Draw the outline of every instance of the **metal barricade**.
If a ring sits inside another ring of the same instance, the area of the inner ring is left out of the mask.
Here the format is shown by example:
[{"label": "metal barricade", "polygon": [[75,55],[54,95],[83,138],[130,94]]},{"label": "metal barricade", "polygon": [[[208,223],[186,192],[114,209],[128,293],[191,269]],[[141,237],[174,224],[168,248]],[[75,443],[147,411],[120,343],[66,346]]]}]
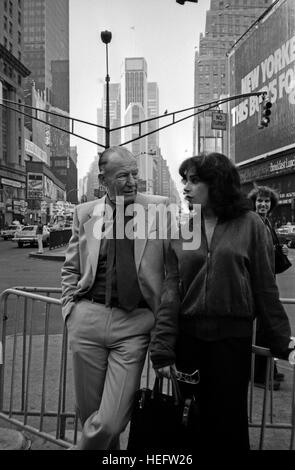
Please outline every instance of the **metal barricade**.
[{"label": "metal barricade", "polygon": [[59,229],[61,230],[56,230],[50,231],[49,240],[49,250],[62,246],[66,245],[69,241],[71,237],[72,233],[72,229]]},{"label": "metal barricade", "polygon": [[[2,356],[0,363],[0,417],[18,428],[25,430],[58,445],[66,448],[71,446],[72,442],[67,440],[66,429],[71,429],[72,441],[76,440],[78,425],[77,415],[74,411],[74,396],[67,400],[68,381],[67,334],[65,326],[59,328],[63,332],[51,335],[53,310],[57,306],[55,314],[61,318],[60,308],[61,304],[61,299],[50,297],[51,294],[60,294],[61,289],[51,288],[25,288],[6,289],[0,296]],[[65,409],[69,406],[70,410]]]},{"label": "metal barricade", "polygon": [[[67,331],[61,316],[61,300],[51,295],[61,294],[61,288],[17,287],[3,291],[0,297],[2,355],[0,349],[0,418],[20,429],[25,430],[62,447],[66,448],[75,443],[80,429],[77,415],[75,411],[75,404],[71,359],[68,355]],[[289,448],[294,450],[295,424],[295,368],[285,362],[290,376],[288,383],[288,393],[291,389],[290,411],[277,409],[272,390],[269,386],[272,379],[271,371],[275,360],[268,349],[253,345],[252,350],[253,354],[249,392],[249,426],[252,430],[259,429],[259,449],[263,449],[266,439],[266,433],[270,430],[286,430],[290,432]],[[254,390],[254,370],[255,354],[267,356],[266,384],[264,390]],[[155,376],[149,357],[147,355],[142,377],[142,385],[150,389]],[[285,304],[295,304],[295,299],[280,299]]]},{"label": "metal barricade", "polygon": [[[251,370],[251,377],[249,389],[249,428],[261,428],[258,436],[259,442],[258,446],[259,450],[264,449],[267,431],[272,432],[276,430],[289,431],[290,435],[289,446],[289,450],[294,450],[295,430],[295,366],[291,366],[287,361],[284,361],[284,370],[288,375],[288,385],[286,391],[279,390],[275,395],[273,386],[274,366],[277,359],[273,357],[269,349],[261,347],[255,345],[256,329],[256,322],[254,322]],[[256,390],[254,379],[255,357],[257,355],[266,357],[265,387],[261,390]],[[282,304],[291,304],[295,305],[295,299],[280,298]],[[283,407],[279,407],[277,401],[281,401],[286,400]],[[288,398],[290,402],[289,411],[287,405]],[[284,392],[284,398],[281,397]]]}]

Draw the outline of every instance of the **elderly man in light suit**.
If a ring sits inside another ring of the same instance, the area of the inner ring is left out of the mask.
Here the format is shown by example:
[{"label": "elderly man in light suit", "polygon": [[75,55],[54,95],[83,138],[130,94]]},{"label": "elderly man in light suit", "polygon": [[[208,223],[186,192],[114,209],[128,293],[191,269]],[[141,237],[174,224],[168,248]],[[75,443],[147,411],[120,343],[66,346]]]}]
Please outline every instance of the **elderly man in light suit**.
[{"label": "elderly man in light suit", "polygon": [[[100,181],[107,189],[106,197],[77,206],[74,217],[73,230],[62,271],[62,293],[63,315],[68,329],[70,346],[72,351],[77,408],[83,427],[82,436],[76,447],[80,450],[94,449],[103,450],[119,448],[119,436],[129,422],[135,392],[139,385],[150,337],[160,299],[164,275],[164,263],[167,241],[163,235],[167,221],[163,210],[148,216],[150,205],[166,207],[168,198],[137,193],[138,170],[135,157],[124,147],[111,147],[102,153],[99,161]],[[134,208],[137,203],[141,209],[141,219],[136,221],[144,230],[144,237],[126,237],[127,227],[134,222]],[[119,201],[123,202],[125,214],[118,225],[117,219],[122,211]],[[126,230],[120,240],[117,232],[124,226]],[[113,229],[113,236],[109,238],[102,235],[110,232],[107,227]]]}]

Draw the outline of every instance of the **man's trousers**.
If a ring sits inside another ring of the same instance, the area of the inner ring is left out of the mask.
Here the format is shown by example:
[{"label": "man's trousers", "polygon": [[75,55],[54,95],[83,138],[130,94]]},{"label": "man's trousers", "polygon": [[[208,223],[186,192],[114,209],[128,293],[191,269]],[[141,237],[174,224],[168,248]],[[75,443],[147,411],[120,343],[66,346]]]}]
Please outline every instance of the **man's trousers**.
[{"label": "man's trousers", "polygon": [[109,308],[97,303],[81,299],[74,307],[67,321],[70,348],[72,352],[77,409],[83,426],[82,436],[77,446],[81,450],[105,450],[118,448],[119,436],[126,426],[130,418],[135,392],[139,388],[142,371],[150,338],[150,331],[154,324],[154,316],[151,310],[144,308],[139,308],[129,312],[116,308]]}]

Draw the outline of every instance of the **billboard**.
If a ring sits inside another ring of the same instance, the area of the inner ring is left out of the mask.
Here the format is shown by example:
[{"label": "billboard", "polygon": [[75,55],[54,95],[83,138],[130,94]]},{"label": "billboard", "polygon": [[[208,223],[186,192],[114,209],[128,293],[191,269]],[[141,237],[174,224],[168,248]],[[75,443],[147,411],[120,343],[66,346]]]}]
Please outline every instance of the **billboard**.
[{"label": "billboard", "polygon": [[271,109],[270,125],[262,129],[257,128],[258,118],[259,101],[257,97],[251,97],[238,102],[232,101],[230,105],[230,146],[229,150],[230,156],[236,163],[244,162],[267,153],[275,153],[281,150],[295,147],[295,0],[285,0],[276,5],[250,32],[248,36],[238,44],[229,54],[229,77],[230,95],[260,91],[266,91],[273,105]]},{"label": "billboard", "polygon": [[44,195],[43,186],[43,174],[33,173],[28,173],[27,176],[27,198],[30,199],[42,199]]}]

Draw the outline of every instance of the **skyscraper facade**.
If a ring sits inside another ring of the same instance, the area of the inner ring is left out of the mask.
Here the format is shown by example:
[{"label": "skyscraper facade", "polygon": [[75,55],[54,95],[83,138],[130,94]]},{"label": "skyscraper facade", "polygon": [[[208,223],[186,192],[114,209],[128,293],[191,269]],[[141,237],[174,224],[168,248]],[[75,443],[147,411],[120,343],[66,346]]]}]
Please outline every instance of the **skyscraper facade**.
[{"label": "skyscraper facade", "polygon": [[[147,103],[147,118],[153,118],[159,115],[159,93],[158,84],[155,82],[148,82]],[[159,147],[159,132],[154,132],[148,136],[148,141],[147,145],[148,151],[156,151]],[[148,132],[156,131],[159,127],[159,122],[158,118],[148,122]]]},{"label": "skyscraper facade", "polygon": [[[121,126],[121,90],[120,83],[109,83],[109,103],[110,125],[110,129],[116,128]],[[106,120],[106,86],[105,84],[101,107],[97,111],[97,124],[105,126]],[[110,133],[110,146],[116,146],[120,145],[121,141],[121,129]],[[97,133],[97,141],[101,144],[105,145],[105,132],[102,128],[98,128]],[[98,147],[98,152],[103,151],[102,147]]]},{"label": "skyscraper facade", "polygon": [[[24,0],[24,60],[31,71],[30,80],[34,80],[36,89],[45,91],[47,102],[52,104],[53,85],[52,72],[52,65],[53,61],[69,61],[69,0]],[[60,83],[55,86],[64,86],[64,83]],[[68,103],[64,109],[68,112]]]},{"label": "skyscraper facade", "polygon": [[[122,70],[121,79],[121,122],[126,125],[147,119],[148,115],[148,93],[147,70],[147,61],[142,57],[134,57],[130,58],[125,58]],[[153,192],[153,158],[148,153],[148,137],[136,140],[126,145],[138,159],[139,173],[139,178],[145,181],[145,191],[151,195]],[[122,129],[122,137],[121,139],[123,143],[147,133],[148,127],[148,123],[143,123],[139,126],[132,126]]]},{"label": "skyscraper facade", "polygon": [[[211,0],[210,6],[210,10],[207,11],[205,33],[200,35],[199,46],[199,50],[195,54],[195,81],[194,98],[195,106],[210,102],[228,93],[228,81],[226,61],[226,53],[235,42],[263,12],[272,2],[272,0]],[[222,151],[222,131],[211,130],[211,111],[207,112],[195,117],[194,121],[193,136],[193,149],[194,153],[206,151]]]},{"label": "skyscraper facade", "polygon": [[[24,143],[24,119],[22,115],[1,106],[0,109],[0,229],[6,223],[10,224],[13,220],[17,219],[21,220],[23,216],[21,208],[24,208],[26,196],[26,179],[24,158],[25,154]],[[25,65],[23,59],[23,0],[16,1],[8,0],[1,0],[0,5],[0,92],[4,99],[19,103],[24,103],[23,83],[24,79],[30,74],[30,70]],[[11,106],[4,102],[3,105]]]},{"label": "skyscraper facade", "polygon": [[[55,113],[58,115],[48,115],[47,121],[53,126],[48,126],[47,133],[48,146],[50,150],[50,165],[54,174],[66,184],[67,191],[71,190],[76,179],[73,175],[76,171],[72,164],[69,168],[70,146],[69,127],[69,72],[69,0],[24,0],[24,58],[25,62],[32,72],[26,83],[26,103],[31,105],[31,90],[33,81],[36,90],[45,96],[47,110]],[[59,126],[62,130],[52,127]],[[31,137],[34,143],[34,133]],[[71,194],[73,198],[74,191]],[[68,199],[73,202],[72,198]]]}]

